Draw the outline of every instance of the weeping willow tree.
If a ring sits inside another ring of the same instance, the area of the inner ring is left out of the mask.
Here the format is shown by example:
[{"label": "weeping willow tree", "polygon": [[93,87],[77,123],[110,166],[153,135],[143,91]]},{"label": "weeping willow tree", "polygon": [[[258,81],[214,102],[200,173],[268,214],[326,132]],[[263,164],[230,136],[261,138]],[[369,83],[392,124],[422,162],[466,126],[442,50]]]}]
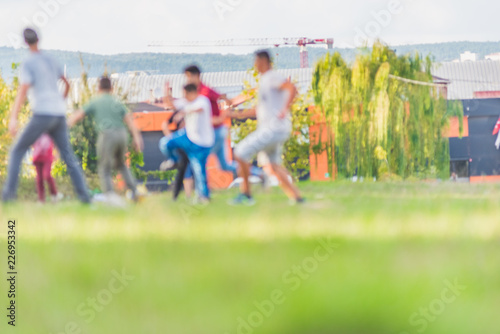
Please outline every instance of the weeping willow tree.
[{"label": "weeping willow tree", "polygon": [[347,64],[338,53],[328,55],[317,63],[313,76],[313,93],[316,105],[321,107],[321,111],[331,126],[335,137],[333,149],[323,148],[332,152],[331,163],[335,165],[339,177],[351,177],[355,175],[365,177],[396,177],[407,178],[412,176],[423,177],[446,177],[449,173],[449,152],[447,139],[443,137],[442,133],[452,113],[448,112],[447,101],[439,95],[439,87],[400,80],[404,78],[424,83],[432,83],[431,67],[433,63],[429,57],[424,59],[417,55],[398,56],[389,47],[377,42],[371,50],[363,49],[352,65]]}]

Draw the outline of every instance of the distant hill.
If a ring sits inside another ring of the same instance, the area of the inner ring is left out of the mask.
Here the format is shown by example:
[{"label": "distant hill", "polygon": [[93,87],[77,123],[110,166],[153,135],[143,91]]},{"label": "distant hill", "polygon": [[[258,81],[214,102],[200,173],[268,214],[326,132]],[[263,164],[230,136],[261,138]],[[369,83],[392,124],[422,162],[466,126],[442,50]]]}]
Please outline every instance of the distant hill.
[{"label": "distant hill", "polygon": [[[209,53],[204,54],[140,53],[120,54],[108,56],[86,53],[81,54],[90,76],[101,76],[106,66],[109,72],[144,71],[154,71],[160,74],[168,74],[181,73],[185,65],[192,63],[198,63],[205,72],[231,71],[248,70],[252,65],[252,55],[226,55]],[[417,52],[424,56],[431,55],[439,62],[451,61],[459,58],[460,53],[467,51],[478,53],[481,58],[490,53],[500,52],[500,42],[451,42],[447,43],[427,44],[393,46],[398,54],[404,54]],[[27,51],[4,47],[0,47],[0,69],[4,77],[9,78],[13,75],[11,68],[12,63],[20,63],[25,58]],[[299,68],[299,50],[295,47],[271,48],[278,68]],[[82,70],[79,58],[80,53],[74,52],[52,50],[48,51],[57,57],[62,64],[66,65],[68,77],[78,77]],[[309,50],[309,56],[311,65],[327,53],[327,49],[311,48]],[[355,60],[356,49],[336,48],[332,51],[339,51],[344,58],[350,61]]]}]

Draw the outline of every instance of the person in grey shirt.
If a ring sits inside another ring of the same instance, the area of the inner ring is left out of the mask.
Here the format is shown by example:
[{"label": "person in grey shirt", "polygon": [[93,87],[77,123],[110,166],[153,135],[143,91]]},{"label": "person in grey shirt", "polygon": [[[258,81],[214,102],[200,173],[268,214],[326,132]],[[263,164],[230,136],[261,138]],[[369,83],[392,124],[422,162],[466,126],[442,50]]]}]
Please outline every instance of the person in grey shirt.
[{"label": "person in grey shirt", "polygon": [[[67,165],[68,172],[72,180],[75,191],[80,200],[85,203],[89,203],[91,199],[81,167],[75,156],[70,143],[65,114],[66,112],[65,99],[68,95],[70,86],[68,81],[64,76],[63,70],[54,58],[39,50],[38,45],[38,34],[32,29],[28,28],[24,30],[24,38],[30,50],[30,55],[24,63],[21,69],[19,91],[10,115],[9,130],[10,135],[14,137],[18,131],[18,115],[25,101],[29,91],[31,107],[33,115],[26,127],[17,139],[10,152],[7,179],[3,189],[2,200],[6,202],[17,199],[17,192],[19,173],[22,160],[29,147],[45,132],[52,138],[60,153],[61,157]],[[65,84],[64,96],[59,92],[57,83],[60,78]]]}]

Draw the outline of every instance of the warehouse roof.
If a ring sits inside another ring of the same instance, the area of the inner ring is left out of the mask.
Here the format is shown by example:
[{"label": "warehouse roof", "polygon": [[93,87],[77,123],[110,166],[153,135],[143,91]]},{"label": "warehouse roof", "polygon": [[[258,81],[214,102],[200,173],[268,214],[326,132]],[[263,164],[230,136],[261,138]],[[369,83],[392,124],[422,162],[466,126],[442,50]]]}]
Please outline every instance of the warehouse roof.
[{"label": "warehouse roof", "polygon": [[[436,64],[432,69],[432,73],[436,81],[448,83],[448,98],[462,100],[475,98],[475,92],[500,91],[500,61],[488,60],[481,61],[449,62]],[[182,88],[185,83],[185,76],[181,73],[171,75],[141,75],[137,76],[121,75],[113,79],[114,84],[122,95],[126,94],[129,103],[136,103],[146,101],[152,101],[163,96],[163,88],[166,81],[171,83],[174,97],[180,97],[182,93]],[[202,74],[202,79],[205,83],[218,91],[231,97],[239,95],[244,89],[246,83],[255,86],[255,78],[252,72],[246,71],[236,71],[232,72],[215,72]],[[312,79],[313,69],[307,69],[282,69],[276,70],[286,77],[290,77],[297,85],[302,93],[310,90]],[[72,101],[78,100],[80,78],[73,81]],[[97,78],[91,78],[88,83],[94,88],[97,83]]]},{"label": "warehouse roof", "polygon": [[449,81],[448,92],[448,99],[453,100],[459,100],[472,99],[475,97],[474,92],[500,91],[500,61],[486,60],[479,61],[453,62],[447,62],[436,64],[432,70],[432,74],[437,77],[445,79]]},{"label": "warehouse roof", "polygon": [[[169,81],[173,89],[173,96],[178,97],[182,96],[182,88],[185,83],[185,78],[184,74],[174,74],[172,75],[144,75],[132,77],[128,75],[122,75],[113,79],[113,84],[118,90],[120,95],[127,95],[127,99],[129,103],[136,103],[146,101],[152,101],[163,96],[164,84]],[[209,86],[217,90],[219,93],[226,94],[230,97],[234,97],[240,94],[244,90],[246,82],[253,86],[257,83],[252,72],[246,71],[234,71],[232,72],[215,72],[202,74],[202,81]],[[300,91],[305,92],[309,90],[311,84],[312,72],[314,70],[310,69],[277,69],[283,76],[291,78],[297,85]],[[77,79],[72,82],[73,89],[71,97],[73,101],[77,101],[80,88],[81,79]],[[97,87],[97,78],[91,78],[88,80],[90,87]]]}]

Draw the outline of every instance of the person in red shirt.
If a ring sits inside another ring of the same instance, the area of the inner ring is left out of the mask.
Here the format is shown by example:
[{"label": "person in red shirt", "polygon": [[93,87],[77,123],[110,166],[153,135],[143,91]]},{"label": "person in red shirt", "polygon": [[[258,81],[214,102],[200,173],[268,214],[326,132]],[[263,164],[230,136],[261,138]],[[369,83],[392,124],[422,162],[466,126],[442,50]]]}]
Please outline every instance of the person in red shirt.
[{"label": "person in red shirt", "polygon": [[[237,165],[234,161],[228,163],[226,155],[226,141],[229,134],[229,129],[224,123],[229,114],[227,109],[223,110],[220,110],[219,105],[219,101],[225,101],[229,107],[233,102],[224,94],[220,94],[206,85],[201,80],[201,70],[196,65],[192,65],[185,68],[185,74],[187,82],[198,86],[200,95],[206,96],[210,101],[212,109],[212,123],[214,127],[215,137],[215,143],[212,149],[211,153],[216,155],[219,161],[220,167],[223,171],[228,171],[233,173],[234,178],[237,178]],[[259,168],[255,167],[251,169],[251,174],[260,177],[265,183],[265,173]],[[192,174],[189,167],[184,178],[186,178],[185,183],[189,186],[189,180]]]},{"label": "person in red shirt", "polygon": [[36,177],[38,195],[40,202],[45,202],[45,193],[44,182],[47,182],[53,201],[60,199],[60,195],[58,194],[55,182],[51,174],[51,169],[53,161],[54,161],[53,150],[54,145],[49,135],[44,134],[33,144],[33,163],[36,169],[37,175],[37,179]]},{"label": "person in red shirt", "polygon": [[211,153],[215,154],[219,161],[221,169],[225,171],[229,171],[236,175],[236,166],[227,162],[226,155],[226,146],[225,144],[229,131],[224,123],[227,116],[226,112],[221,112],[218,104],[221,99],[230,105],[231,102],[226,95],[222,95],[204,84],[201,80],[201,71],[197,66],[193,65],[185,68],[185,73],[188,84],[195,84],[198,88],[199,94],[207,97],[210,101],[212,112],[212,122],[215,133],[215,143]]}]

